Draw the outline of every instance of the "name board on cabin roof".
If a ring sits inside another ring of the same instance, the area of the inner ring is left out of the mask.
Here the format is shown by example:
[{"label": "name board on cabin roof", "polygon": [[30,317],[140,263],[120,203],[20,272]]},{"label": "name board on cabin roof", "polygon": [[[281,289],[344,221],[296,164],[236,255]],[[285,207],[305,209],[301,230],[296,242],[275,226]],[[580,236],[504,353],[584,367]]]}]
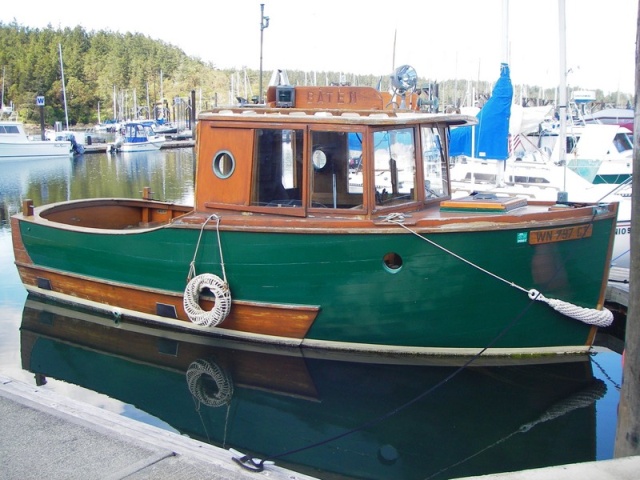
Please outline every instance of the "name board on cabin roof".
[{"label": "name board on cabin roof", "polygon": [[[334,109],[357,110],[380,110],[384,109],[384,102],[382,94],[373,88],[368,87],[332,86],[320,87],[307,86],[303,87],[295,87],[295,108],[308,109]],[[269,104],[275,104],[276,94],[276,88],[271,86],[266,97]]]}]

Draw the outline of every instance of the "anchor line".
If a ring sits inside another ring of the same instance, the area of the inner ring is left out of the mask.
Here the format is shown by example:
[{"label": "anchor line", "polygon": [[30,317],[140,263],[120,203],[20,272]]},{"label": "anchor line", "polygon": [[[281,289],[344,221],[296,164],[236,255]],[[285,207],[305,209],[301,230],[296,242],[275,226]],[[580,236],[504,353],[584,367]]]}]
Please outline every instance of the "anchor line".
[{"label": "anchor line", "polygon": [[[535,289],[527,289],[511,281],[505,279],[492,272],[485,269],[428,238],[420,234],[402,223],[405,217],[402,213],[391,213],[385,217],[385,221],[399,226],[435,247],[436,247],[488,275],[512,287],[520,290],[528,295],[531,300],[540,301],[546,303],[555,310],[564,315],[590,325],[595,325],[601,327],[609,326],[613,321],[613,313],[604,307],[600,310],[581,307],[562,300],[554,299],[548,299],[540,292]],[[595,213],[591,221],[592,224]]]},{"label": "anchor line", "polygon": [[263,459],[253,458],[240,452],[230,449],[234,455],[232,459],[241,467],[252,472],[262,472],[266,464],[272,464],[274,460],[324,445],[348,436],[364,429],[378,424],[390,418],[433,393],[450,381],[476,361],[514,327],[542,295],[538,291],[534,297],[531,292],[488,271],[422,236],[400,223],[402,220],[393,220],[403,214],[392,214],[387,217],[387,221],[391,221],[403,227],[413,234],[470,265],[504,282],[529,294],[530,301],[524,307],[494,338],[466,362],[446,377],[417,396],[392,410],[352,429],[321,441],[267,457]]},{"label": "anchor line", "polygon": [[445,472],[461,465],[491,449],[503,443],[518,433],[526,433],[537,425],[545,422],[552,421],[577,409],[587,407],[604,397],[607,391],[606,383],[599,379],[595,379],[592,383],[584,388],[583,390],[575,393],[550,407],[533,421],[522,425],[517,429],[474,453],[459,461],[441,469],[428,477],[424,480],[429,480]]},{"label": "anchor line", "polygon": [[595,353],[591,353],[590,355],[590,359],[592,363],[596,365],[596,366],[601,372],[607,380],[607,381],[611,383],[617,391],[621,391],[621,385],[615,381],[595,359]]},{"label": "anchor line", "polygon": [[[261,460],[246,455],[242,456],[232,457],[237,464],[246,469],[255,472],[260,472],[264,470],[265,464],[273,463],[273,460],[291,455],[327,444],[345,437],[369,427],[374,426],[390,418],[423,399],[436,391],[454,378],[477,360],[489,349],[513,328],[531,307],[535,302],[531,301],[490,341],[474,355],[468,359],[465,363],[434,385],[410,400],[388,412],[364,423],[352,429],[309,445],[278,454],[267,457]],[[233,452],[238,454],[241,452]]]},{"label": "anchor line", "polygon": [[530,291],[489,271],[440,245],[428,238],[421,235],[402,223],[404,219],[404,215],[399,213],[393,213],[384,218],[385,220],[399,226],[435,247],[475,268],[492,277],[526,293]]}]

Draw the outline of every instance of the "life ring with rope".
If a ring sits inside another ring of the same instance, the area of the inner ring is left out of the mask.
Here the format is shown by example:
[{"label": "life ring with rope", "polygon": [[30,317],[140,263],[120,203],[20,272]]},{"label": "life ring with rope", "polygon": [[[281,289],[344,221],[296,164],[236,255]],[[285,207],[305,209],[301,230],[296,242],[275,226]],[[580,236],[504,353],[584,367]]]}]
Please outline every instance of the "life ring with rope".
[{"label": "life ring with rope", "polygon": [[[216,326],[226,319],[231,310],[231,296],[228,284],[215,274],[202,274],[196,276],[189,281],[185,289],[183,300],[184,309],[187,315],[192,322],[198,325],[207,327]],[[209,311],[203,310],[199,304],[200,294],[204,289],[208,289],[215,299],[213,308]]]}]

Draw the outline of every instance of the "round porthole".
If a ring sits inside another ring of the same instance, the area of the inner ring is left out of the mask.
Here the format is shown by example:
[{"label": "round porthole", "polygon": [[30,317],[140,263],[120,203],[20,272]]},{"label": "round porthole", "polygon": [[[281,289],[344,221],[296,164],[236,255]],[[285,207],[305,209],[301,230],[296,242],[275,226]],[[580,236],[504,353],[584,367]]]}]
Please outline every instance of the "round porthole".
[{"label": "round porthole", "polygon": [[218,178],[225,179],[230,177],[233,173],[235,169],[235,160],[233,156],[230,152],[226,151],[221,151],[214,156],[213,163],[213,170],[215,174]]},{"label": "round porthole", "polygon": [[399,272],[403,265],[403,261],[400,255],[394,252],[390,252],[385,254],[383,258],[383,264],[386,270],[391,273],[395,273]]},{"label": "round porthole", "polygon": [[312,162],[316,170],[323,170],[327,163],[327,157],[325,152],[319,149],[315,149],[312,154]]}]

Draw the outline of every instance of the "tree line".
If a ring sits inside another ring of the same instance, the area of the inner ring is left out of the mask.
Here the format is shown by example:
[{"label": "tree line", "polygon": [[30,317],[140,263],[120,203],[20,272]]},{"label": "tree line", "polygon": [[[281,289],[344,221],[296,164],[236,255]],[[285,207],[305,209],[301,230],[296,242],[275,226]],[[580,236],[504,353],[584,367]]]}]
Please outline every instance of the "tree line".
[{"label": "tree line", "polygon": [[[3,74],[3,100],[5,105],[12,104],[20,120],[29,123],[39,123],[40,111],[36,104],[36,96],[45,96],[44,116],[46,125],[65,120],[62,74],[64,72],[67,113],[70,126],[95,124],[99,120],[139,116],[154,119],[152,110],[156,104],[164,104],[170,111],[177,98],[189,101],[192,91],[196,92],[196,111],[237,102],[238,97],[250,100],[258,95],[260,71],[244,68],[240,70],[218,69],[215,64],[188,56],[180,48],[138,33],[121,33],[104,30],[88,32],[82,27],[55,29],[50,25],[43,29],[21,26],[14,21],[8,24],[0,23],[0,64]],[[375,87],[379,85],[388,86],[389,76],[347,74],[340,72],[310,72],[287,70],[289,82],[293,85],[320,85],[342,83]],[[461,106],[469,92],[468,82],[448,80],[437,83],[441,105]],[[526,92],[531,99],[553,98],[553,92],[543,92],[537,87],[529,87]],[[486,96],[491,94],[491,82],[477,82],[474,86],[475,91]],[[601,91],[596,91],[600,102],[616,102],[615,98],[605,99]],[[270,72],[263,72],[263,87],[268,84]],[[419,84],[428,83],[427,79],[419,78]],[[60,49],[62,53],[63,71],[60,62]]]}]

